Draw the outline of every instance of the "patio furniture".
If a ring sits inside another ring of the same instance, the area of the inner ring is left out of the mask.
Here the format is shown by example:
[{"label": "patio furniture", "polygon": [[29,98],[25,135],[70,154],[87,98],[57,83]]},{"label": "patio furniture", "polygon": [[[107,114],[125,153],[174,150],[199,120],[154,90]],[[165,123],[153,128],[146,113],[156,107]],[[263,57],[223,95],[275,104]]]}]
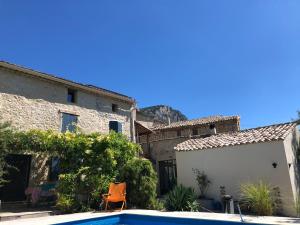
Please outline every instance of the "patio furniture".
[{"label": "patio furniture", "polygon": [[126,183],[124,182],[122,183],[110,183],[109,190],[110,191],[106,194],[104,194],[102,195],[105,205],[105,212],[111,202],[113,203],[122,202],[122,204],[121,211],[126,205]]},{"label": "patio furniture", "polygon": [[37,187],[29,187],[25,190],[25,194],[27,197],[28,202],[29,202],[34,205],[37,203],[40,197],[41,189],[38,185]]},{"label": "patio furniture", "polygon": [[28,200],[31,204],[35,205],[39,202],[56,197],[56,193],[55,189],[56,187],[56,183],[46,183],[33,187],[28,187],[25,191],[25,195],[26,195]]}]

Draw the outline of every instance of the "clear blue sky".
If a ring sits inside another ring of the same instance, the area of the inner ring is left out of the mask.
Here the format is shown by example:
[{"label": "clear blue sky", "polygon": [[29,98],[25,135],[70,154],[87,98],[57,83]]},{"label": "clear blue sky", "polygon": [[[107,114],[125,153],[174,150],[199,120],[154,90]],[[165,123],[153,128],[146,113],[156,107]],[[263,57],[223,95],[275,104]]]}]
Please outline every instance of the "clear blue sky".
[{"label": "clear blue sky", "polygon": [[300,0],[293,0],[234,0],[180,0],[110,0],[80,1],[74,0],[58,1],[0,0],[0,59],[80,82],[93,84],[134,97],[140,107],[159,104],[166,104],[180,110],[190,118],[194,118],[216,114],[241,115],[241,126],[245,128],[288,121],[296,117],[296,112],[300,107]]}]

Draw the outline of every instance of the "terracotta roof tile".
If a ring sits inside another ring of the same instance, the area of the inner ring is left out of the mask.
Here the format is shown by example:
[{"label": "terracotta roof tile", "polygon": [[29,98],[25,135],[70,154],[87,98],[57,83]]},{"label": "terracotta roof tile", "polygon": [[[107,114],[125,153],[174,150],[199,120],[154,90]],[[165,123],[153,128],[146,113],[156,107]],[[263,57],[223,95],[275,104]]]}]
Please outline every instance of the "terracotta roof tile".
[{"label": "terracotta roof tile", "polygon": [[171,129],[175,128],[192,126],[208,124],[217,122],[222,121],[231,120],[235,119],[238,120],[241,118],[238,116],[229,116],[215,115],[217,116],[201,117],[203,118],[188,120],[184,121],[174,122],[168,125],[163,125],[157,126],[152,128],[152,130],[160,130]]},{"label": "terracotta roof tile", "polygon": [[189,151],[207,149],[214,148],[218,148],[230,146],[255,143],[282,140],[291,132],[291,130],[297,126],[297,123],[293,122],[289,122],[291,123],[277,124],[268,126],[249,129],[243,130],[238,132],[218,134],[203,138],[190,139],[179,144],[175,148],[175,150],[180,151]]}]

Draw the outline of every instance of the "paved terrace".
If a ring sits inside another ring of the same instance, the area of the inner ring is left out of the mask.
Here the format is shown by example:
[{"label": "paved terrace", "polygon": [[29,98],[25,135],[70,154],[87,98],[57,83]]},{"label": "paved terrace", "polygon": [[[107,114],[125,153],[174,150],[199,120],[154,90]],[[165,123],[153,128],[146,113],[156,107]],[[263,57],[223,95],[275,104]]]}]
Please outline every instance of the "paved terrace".
[{"label": "paved terrace", "polygon": [[[196,212],[163,212],[148,210],[124,210],[121,212],[113,212],[109,213],[99,212],[93,212],[81,213],[62,215],[51,216],[36,218],[21,219],[12,221],[5,221],[0,223],[2,225],[47,225],[65,222],[84,219],[92,218],[101,217],[109,215],[118,215],[123,213],[130,214],[146,215],[174,217],[179,217],[192,218],[214,220],[222,220],[240,222],[240,218],[239,215],[233,214],[210,213]],[[300,224],[300,219],[296,218],[282,217],[262,217],[248,216],[244,216],[244,221],[247,223],[274,224]]]}]

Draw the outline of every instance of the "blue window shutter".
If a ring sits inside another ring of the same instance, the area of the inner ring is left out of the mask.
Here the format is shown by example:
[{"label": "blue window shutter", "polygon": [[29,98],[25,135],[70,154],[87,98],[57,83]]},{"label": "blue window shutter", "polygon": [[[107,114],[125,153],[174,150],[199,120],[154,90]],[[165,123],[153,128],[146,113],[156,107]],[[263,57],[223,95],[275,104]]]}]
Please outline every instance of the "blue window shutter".
[{"label": "blue window shutter", "polygon": [[111,131],[112,130],[116,132],[118,132],[118,122],[116,121],[109,121],[109,130]]},{"label": "blue window shutter", "polygon": [[119,121],[118,124],[118,133],[122,133],[122,125]]},{"label": "blue window shutter", "polygon": [[122,124],[120,122],[116,121],[109,121],[109,128],[110,132],[112,130],[118,133],[122,133]]}]

